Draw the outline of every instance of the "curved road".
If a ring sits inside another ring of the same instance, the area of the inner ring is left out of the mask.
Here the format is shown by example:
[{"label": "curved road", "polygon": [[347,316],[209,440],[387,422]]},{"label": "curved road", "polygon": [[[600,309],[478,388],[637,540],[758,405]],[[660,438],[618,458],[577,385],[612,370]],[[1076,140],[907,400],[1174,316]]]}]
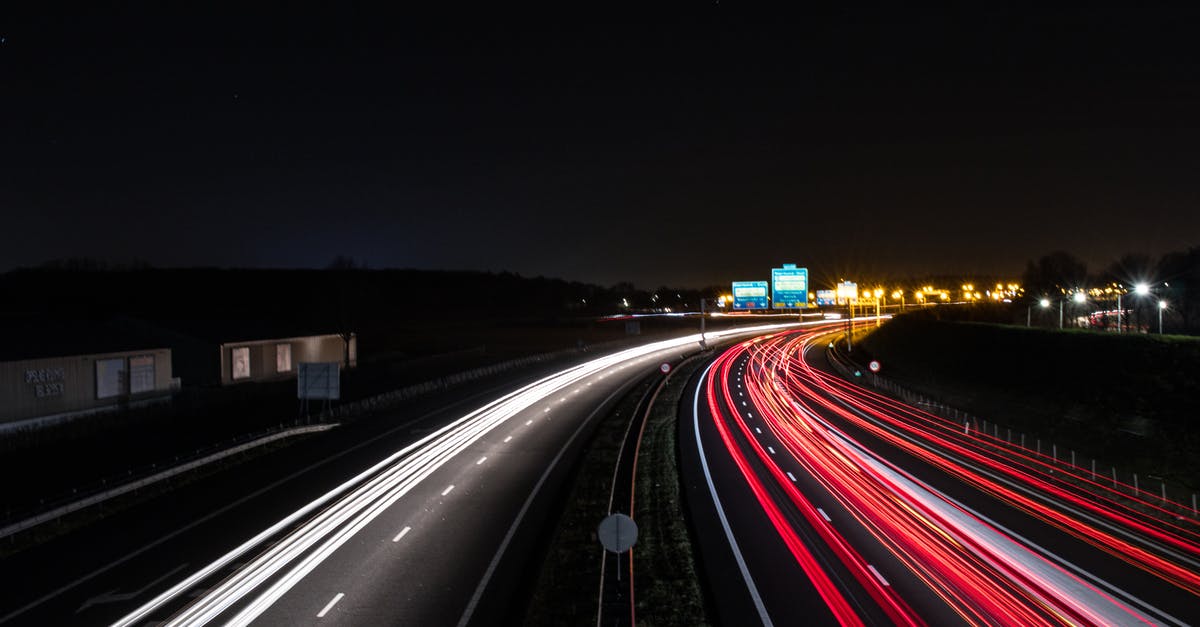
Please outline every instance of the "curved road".
[{"label": "curved road", "polygon": [[835,329],[787,331],[746,341],[726,351],[694,382],[689,411],[681,423],[685,478],[705,564],[722,622],[729,624],[1022,624],[1187,624],[1200,619],[1200,521],[1183,510],[1092,476],[1089,472],[911,407],[848,383],[830,373],[828,343]]},{"label": "curved road", "polygon": [[[210,624],[492,624],[509,621],[524,608],[528,572],[537,565],[543,538],[554,523],[557,493],[594,422],[627,388],[664,361],[674,361],[697,347],[698,335],[657,342],[603,356],[502,391],[477,390],[472,398],[444,399],[423,416],[396,417],[397,427],[383,422],[369,435],[338,429],[162,497],[0,563],[5,573],[0,624]],[[708,337],[736,337],[786,325],[772,325],[713,332]],[[271,464],[275,458],[308,460],[302,464]],[[239,482],[240,472],[254,473]]]}]

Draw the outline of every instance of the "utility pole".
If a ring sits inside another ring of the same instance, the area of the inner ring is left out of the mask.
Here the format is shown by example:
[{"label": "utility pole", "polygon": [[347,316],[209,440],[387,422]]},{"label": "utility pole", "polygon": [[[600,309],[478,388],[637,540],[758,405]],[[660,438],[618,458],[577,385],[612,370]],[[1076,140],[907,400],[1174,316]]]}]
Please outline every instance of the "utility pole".
[{"label": "utility pole", "polygon": [[702,350],[707,350],[707,347],[705,339],[706,325],[706,303],[707,299],[701,296],[700,301],[700,346]]}]

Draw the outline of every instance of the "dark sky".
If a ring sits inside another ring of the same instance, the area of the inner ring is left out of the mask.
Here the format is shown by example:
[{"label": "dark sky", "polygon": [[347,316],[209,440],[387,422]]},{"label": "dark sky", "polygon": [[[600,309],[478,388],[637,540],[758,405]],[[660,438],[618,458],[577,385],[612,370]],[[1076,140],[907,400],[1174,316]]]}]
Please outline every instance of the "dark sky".
[{"label": "dark sky", "polygon": [[1010,10],[933,14],[852,12],[744,18],[723,5],[699,5],[669,20],[639,14],[528,16],[459,15],[94,13],[0,20],[0,270],[62,257],[141,258],[155,265],[323,267],[338,253],[375,267],[503,270],[605,283],[694,285],[768,277],[770,267],[789,261],[810,267],[816,278],[862,272],[1019,274],[1027,260],[1056,249],[1072,251],[1096,268],[1131,250],[1157,254],[1200,244],[1200,21],[1197,13],[1116,11],[1029,13]]}]

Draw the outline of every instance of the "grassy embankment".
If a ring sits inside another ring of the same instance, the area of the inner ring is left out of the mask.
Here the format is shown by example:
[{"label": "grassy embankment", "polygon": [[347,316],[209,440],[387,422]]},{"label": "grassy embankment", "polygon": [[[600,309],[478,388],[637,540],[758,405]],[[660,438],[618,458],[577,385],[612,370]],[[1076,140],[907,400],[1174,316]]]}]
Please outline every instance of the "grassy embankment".
[{"label": "grassy embankment", "polygon": [[888,377],[909,388],[986,419],[1084,454],[1132,471],[1162,476],[1196,490],[1200,483],[1200,338],[1132,334],[1118,335],[1075,330],[1062,331],[991,324],[940,321],[919,316],[901,316],[861,339],[857,360],[880,359]]}]

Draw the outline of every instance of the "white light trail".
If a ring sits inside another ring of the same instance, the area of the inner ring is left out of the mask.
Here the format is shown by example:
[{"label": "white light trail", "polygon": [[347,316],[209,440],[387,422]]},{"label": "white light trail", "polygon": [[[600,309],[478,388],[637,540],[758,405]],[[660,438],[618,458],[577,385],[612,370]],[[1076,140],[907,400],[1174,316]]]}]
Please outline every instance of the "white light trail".
[{"label": "white light trail", "polygon": [[[350,538],[435,471],[509,419],[584,380],[621,364],[628,364],[663,350],[677,349],[698,343],[701,337],[696,334],[635,347],[577,365],[520,388],[457,419],[395,453],[273,525],[114,623],[123,627],[147,620],[150,614],[298,522],[320,510],[318,514],[304,522],[170,620],[167,625],[203,625],[214,620],[257,590],[259,594],[226,624],[243,625],[253,621]],[[740,327],[706,334],[709,339],[820,324],[824,321]],[[259,588],[274,577],[274,582],[259,592]]]}]

